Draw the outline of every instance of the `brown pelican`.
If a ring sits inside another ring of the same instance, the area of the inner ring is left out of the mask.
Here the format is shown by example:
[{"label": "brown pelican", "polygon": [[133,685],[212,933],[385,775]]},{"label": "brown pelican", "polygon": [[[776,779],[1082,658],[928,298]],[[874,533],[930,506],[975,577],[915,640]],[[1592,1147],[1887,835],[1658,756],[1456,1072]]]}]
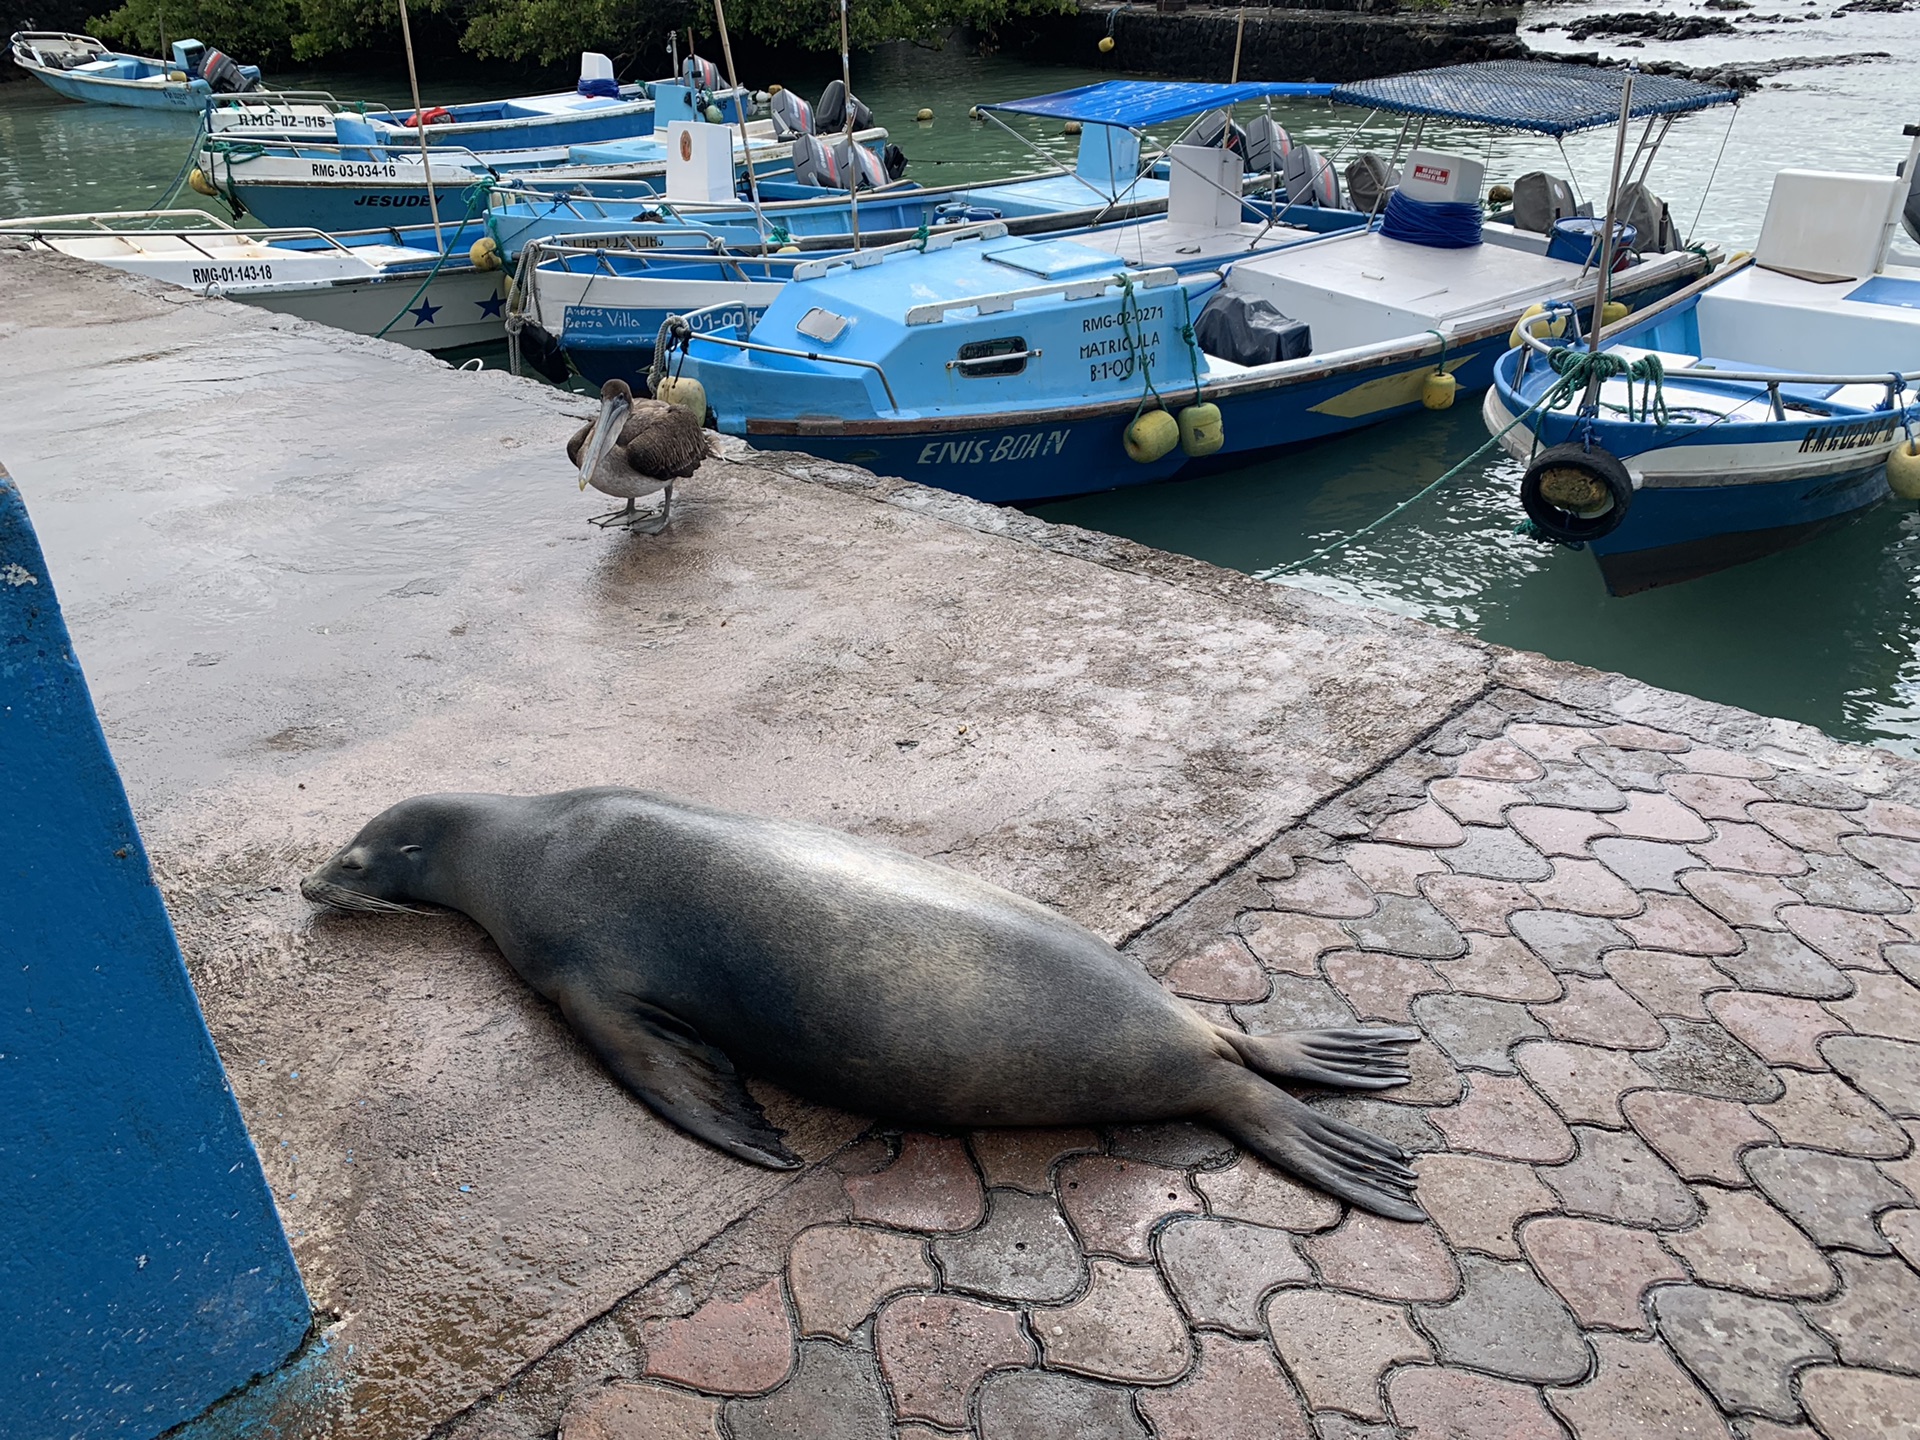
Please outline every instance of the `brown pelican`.
[{"label": "brown pelican", "polygon": [[[635,400],[628,382],[614,378],[603,385],[599,417],[574,435],[567,445],[568,460],[578,466],[582,491],[590,484],[605,494],[628,501],[624,509],[593,518],[595,525],[631,527],[647,534],[657,534],[669,524],[675,480],[691,477],[712,451],[700,422],[687,410],[652,399]],[[657,516],[640,525],[635,500],[665,491]]]}]

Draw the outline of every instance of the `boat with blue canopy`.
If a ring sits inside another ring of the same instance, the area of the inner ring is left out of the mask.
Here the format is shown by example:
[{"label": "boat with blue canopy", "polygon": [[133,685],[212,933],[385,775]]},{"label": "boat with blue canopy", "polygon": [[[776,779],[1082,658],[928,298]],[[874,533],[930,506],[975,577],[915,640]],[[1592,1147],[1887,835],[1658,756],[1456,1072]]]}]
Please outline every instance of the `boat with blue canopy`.
[{"label": "boat with blue canopy", "polygon": [[[1325,92],[1332,87],[1265,82],[1225,85],[1116,81],[989,107],[1036,114],[1074,113],[1086,118],[1075,168],[981,185],[928,189],[889,187],[814,202],[768,199],[799,187],[764,185],[759,207],[744,207],[722,195],[688,195],[674,163],[667,168],[668,202],[650,211],[638,231],[630,222],[540,239],[521,268],[526,323],[547,331],[588,378],[635,380],[648,361],[659,325],[672,313],[699,312],[703,325],[727,316],[741,323],[764,307],[808,256],[893,245],[955,227],[1000,220],[1010,234],[1068,234],[1126,264],[1198,271],[1367,222],[1358,211],[1290,201],[1279,176],[1294,148],[1283,129],[1254,122],[1251,152],[1261,170],[1249,177],[1246,154],[1227,149],[1229,138],[1245,143],[1248,133],[1229,123],[1223,105]],[[491,214],[505,250],[526,242],[527,225],[559,225],[583,203],[564,197]],[[1209,116],[1214,123],[1192,127],[1208,144],[1177,143],[1142,160],[1141,128]],[[658,236],[671,216],[712,234],[708,255],[658,252]]]},{"label": "boat with blue canopy", "polygon": [[[1421,120],[1433,116],[1569,130],[1623,122],[1623,72],[1532,62],[1492,62],[1334,88],[1334,101],[1405,116],[1404,146],[1358,174],[1388,179],[1375,223],[1314,235],[1198,273],[1185,272],[1162,250],[1116,255],[1079,236],[1042,239],[974,232],[967,241],[803,264],[757,319],[725,325],[693,313],[668,331],[667,372],[701,383],[720,428],[764,447],[801,449],[992,501],[1025,502],[1168,478],[1191,466],[1319,440],[1486,387],[1513,328],[1528,310],[1556,301],[1584,314],[1598,303],[1602,223],[1581,214],[1484,216],[1480,164],[1421,144]],[[1705,274],[1707,255],[1622,226],[1608,293],[1615,303],[1644,306]],[[1629,114],[1654,121],[1736,100],[1733,90],[1664,79]],[[1175,175],[1207,176],[1207,192],[1238,196],[1236,152],[1174,146]],[[1288,194],[1314,193],[1333,166],[1325,158]]]},{"label": "boat with blue canopy", "polygon": [[199,113],[216,94],[258,90],[263,75],[258,67],[237,64],[223,53],[191,38],[174,42],[169,59],[114,52],[96,37],[65,32],[20,31],[10,35],[9,51],[13,63],[65,98],[88,103]]},{"label": "boat with blue canopy", "polygon": [[1920,396],[1920,269],[1888,264],[1888,247],[1908,186],[1902,178],[1789,170],[1778,173],[1754,254],[1671,300],[1587,338],[1560,316],[1535,321],[1498,365],[1483,417],[1510,456],[1526,466],[1519,496],[1538,535],[1592,553],[1609,591],[1620,596],[1705,575],[1802,542],[1895,493],[1920,500]]}]

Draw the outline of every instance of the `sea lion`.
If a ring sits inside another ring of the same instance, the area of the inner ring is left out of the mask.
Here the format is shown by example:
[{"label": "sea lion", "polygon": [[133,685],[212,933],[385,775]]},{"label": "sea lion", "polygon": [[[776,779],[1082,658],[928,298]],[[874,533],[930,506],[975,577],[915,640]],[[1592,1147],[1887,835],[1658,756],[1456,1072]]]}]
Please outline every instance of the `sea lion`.
[{"label": "sea lion", "polygon": [[535,797],[448,793],[405,800],[382,813],[300,885],[308,900],[349,910],[395,910],[419,901],[460,911],[485,929],[521,977],[552,1002],[616,1077],[656,1114],[740,1159],[779,1169],[800,1165],[743,1084],[741,1071],[844,1110],[939,1127],[1047,1126],[1194,1119],[1214,1126],[1268,1161],[1362,1207],[1396,1219],[1421,1220],[1412,1171],[1398,1146],[1310,1108],[1264,1078],[1373,1090],[1408,1080],[1404,1048],[1418,1032],[1390,1027],[1322,1029],[1259,1038],[1210,1023],[1091,931],[1036,903],[973,877],[821,826],[735,815],[651,792],[599,787]]}]

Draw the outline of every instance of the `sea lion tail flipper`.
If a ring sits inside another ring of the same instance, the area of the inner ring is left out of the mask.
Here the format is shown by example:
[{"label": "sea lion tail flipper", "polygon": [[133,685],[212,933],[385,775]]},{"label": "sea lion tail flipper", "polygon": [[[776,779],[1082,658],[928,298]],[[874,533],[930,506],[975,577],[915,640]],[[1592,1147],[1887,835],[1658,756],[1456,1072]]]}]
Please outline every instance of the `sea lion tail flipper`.
[{"label": "sea lion tail flipper", "polygon": [[1406,1047],[1421,1037],[1418,1031],[1405,1027],[1379,1026],[1297,1030],[1270,1036],[1251,1036],[1231,1027],[1214,1027],[1249,1068],[1273,1078],[1307,1084],[1362,1089],[1383,1089],[1410,1081]]},{"label": "sea lion tail flipper", "polygon": [[1273,1165],[1357,1206],[1392,1219],[1417,1222],[1427,1219],[1415,1196],[1416,1176],[1399,1146],[1316,1110],[1245,1070],[1233,1067],[1237,1078],[1224,1098],[1200,1116]]},{"label": "sea lion tail flipper", "polygon": [[726,1054],[704,1041],[694,1029],[663,1009],[630,1000],[597,1000],[565,1006],[568,1019],[620,1082],[661,1118],[735,1157],[773,1169],[798,1169],[804,1162],[785,1145],[782,1133],[771,1125]]}]

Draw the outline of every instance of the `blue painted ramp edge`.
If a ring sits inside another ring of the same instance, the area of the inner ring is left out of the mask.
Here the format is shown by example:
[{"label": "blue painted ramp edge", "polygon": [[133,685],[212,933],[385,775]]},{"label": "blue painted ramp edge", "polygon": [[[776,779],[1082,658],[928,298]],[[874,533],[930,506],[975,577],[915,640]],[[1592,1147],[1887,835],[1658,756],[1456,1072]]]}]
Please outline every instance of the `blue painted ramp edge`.
[{"label": "blue painted ramp edge", "polygon": [[259,1163],[207,1029],[72,646],[35,533],[16,486],[0,468],[0,1436],[7,1440],[64,1440],[108,1436],[145,1440],[187,1420],[297,1351],[312,1324],[311,1309]]}]

